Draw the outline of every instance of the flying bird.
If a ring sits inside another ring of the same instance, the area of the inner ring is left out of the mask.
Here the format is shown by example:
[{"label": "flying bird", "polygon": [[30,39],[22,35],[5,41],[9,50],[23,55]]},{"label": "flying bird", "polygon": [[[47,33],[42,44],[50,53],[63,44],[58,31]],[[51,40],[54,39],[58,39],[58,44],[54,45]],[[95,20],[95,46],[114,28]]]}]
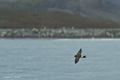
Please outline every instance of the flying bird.
[{"label": "flying bird", "polygon": [[79,60],[81,58],[86,58],[86,56],[82,56],[81,53],[82,53],[82,49],[81,48],[75,56],[74,55],[75,59],[75,65]]}]

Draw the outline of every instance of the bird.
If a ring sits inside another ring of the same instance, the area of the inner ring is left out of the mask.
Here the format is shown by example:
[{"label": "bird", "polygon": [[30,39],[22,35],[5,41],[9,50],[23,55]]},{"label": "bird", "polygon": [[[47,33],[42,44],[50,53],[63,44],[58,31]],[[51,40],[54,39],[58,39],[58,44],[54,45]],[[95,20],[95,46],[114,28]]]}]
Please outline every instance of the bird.
[{"label": "bird", "polygon": [[82,49],[81,48],[75,56],[74,55],[75,59],[75,65],[79,60],[81,58],[86,58],[86,56],[82,56],[81,53],[82,53]]}]

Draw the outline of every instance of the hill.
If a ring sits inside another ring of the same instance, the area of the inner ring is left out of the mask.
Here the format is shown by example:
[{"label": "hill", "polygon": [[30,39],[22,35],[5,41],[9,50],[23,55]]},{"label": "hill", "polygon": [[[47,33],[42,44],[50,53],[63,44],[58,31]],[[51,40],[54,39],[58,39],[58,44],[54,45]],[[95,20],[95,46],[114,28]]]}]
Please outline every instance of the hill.
[{"label": "hill", "polygon": [[0,8],[4,9],[15,10],[21,10],[35,12],[43,12],[54,11],[58,11],[67,12],[73,14],[80,14],[85,17],[98,18],[110,20],[117,22],[120,22],[120,7],[118,3],[120,2],[119,0],[0,0]]},{"label": "hill", "polygon": [[76,15],[65,13],[66,12],[53,11],[42,13],[25,12],[23,11],[12,11],[0,9],[0,28],[41,28],[45,27],[50,28],[61,28],[65,27],[72,28],[72,27],[77,28],[120,28],[120,24],[110,21],[105,20],[93,19],[84,17],[80,15]]}]

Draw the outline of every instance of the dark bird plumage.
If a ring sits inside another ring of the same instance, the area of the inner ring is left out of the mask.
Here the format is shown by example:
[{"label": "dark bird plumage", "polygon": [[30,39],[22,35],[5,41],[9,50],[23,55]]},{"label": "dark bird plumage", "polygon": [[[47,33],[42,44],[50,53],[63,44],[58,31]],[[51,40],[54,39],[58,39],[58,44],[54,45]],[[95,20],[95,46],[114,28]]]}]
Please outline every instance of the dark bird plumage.
[{"label": "dark bird plumage", "polygon": [[86,58],[86,56],[82,56],[81,53],[82,53],[82,49],[81,48],[75,56],[74,55],[75,59],[75,65],[79,60],[81,58]]}]

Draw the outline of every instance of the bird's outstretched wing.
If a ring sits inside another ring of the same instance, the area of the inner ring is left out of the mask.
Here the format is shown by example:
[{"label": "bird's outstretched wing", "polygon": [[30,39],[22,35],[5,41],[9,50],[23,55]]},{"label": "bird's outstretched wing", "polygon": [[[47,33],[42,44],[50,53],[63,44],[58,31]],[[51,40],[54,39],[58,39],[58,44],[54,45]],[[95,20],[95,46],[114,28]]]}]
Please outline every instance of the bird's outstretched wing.
[{"label": "bird's outstretched wing", "polygon": [[77,55],[81,55],[82,51],[82,49],[80,49],[77,54]]},{"label": "bird's outstretched wing", "polygon": [[77,54],[76,56],[75,54],[75,65],[79,60],[79,58],[81,58],[82,49],[80,49]]},{"label": "bird's outstretched wing", "polygon": [[79,61],[79,57],[76,57],[75,60],[75,64]]}]

